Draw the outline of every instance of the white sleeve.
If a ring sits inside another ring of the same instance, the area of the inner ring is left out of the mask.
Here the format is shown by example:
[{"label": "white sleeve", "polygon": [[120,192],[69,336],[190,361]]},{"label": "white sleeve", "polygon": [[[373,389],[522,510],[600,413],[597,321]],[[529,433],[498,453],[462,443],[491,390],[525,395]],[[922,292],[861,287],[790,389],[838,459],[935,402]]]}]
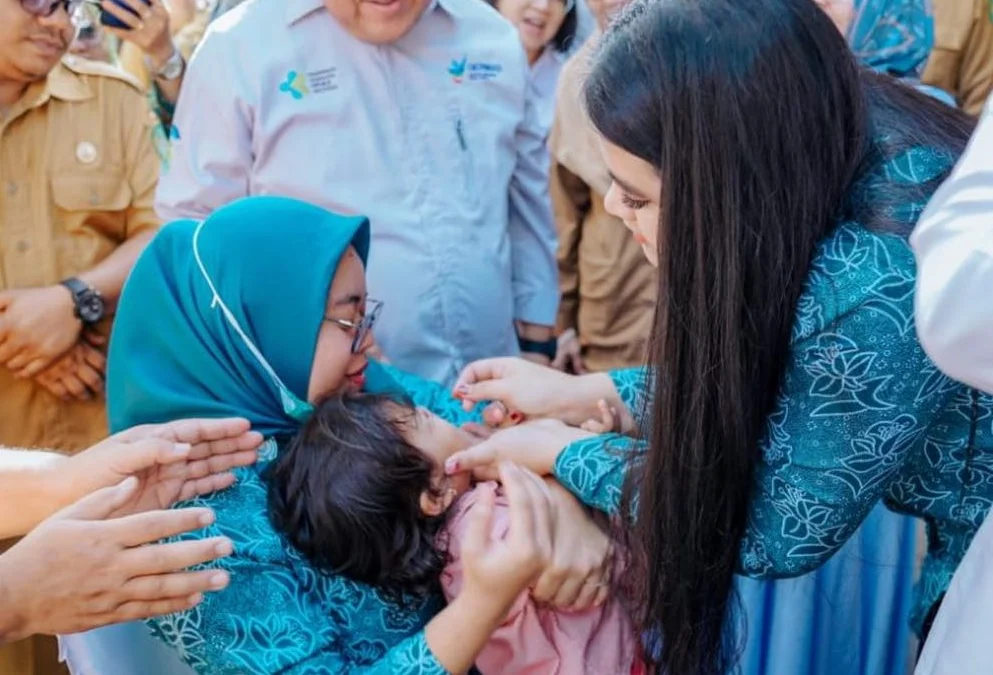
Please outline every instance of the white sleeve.
[{"label": "white sleeve", "polygon": [[251,110],[238,92],[242,73],[233,63],[239,53],[228,33],[209,32],[188,65],[174,117],[169,156],[164,163],[156,197],[156,212],[165,222],[185,218],[203,218],[222,205],[249,194],[250,176],[253,162],[251,136]]},{"label": "white sleeve", "polygon": [[926,352],[942,371],[955,379],[993,393],[993,282],[993,102],[987,108],[972,141],[949,179],[937,192],[921,218],[910,240],[917,258],[916,321],[920,340]]},{"label": "white sleeve", "polygon": [[961,675],[969,673],[993,673],[993,650],[989,649],[990,628],[993,624],[993,567],[990,563],[993,558],[993,518],[987,517],[955,572],[932,627],[915,670],[915,675]]}]

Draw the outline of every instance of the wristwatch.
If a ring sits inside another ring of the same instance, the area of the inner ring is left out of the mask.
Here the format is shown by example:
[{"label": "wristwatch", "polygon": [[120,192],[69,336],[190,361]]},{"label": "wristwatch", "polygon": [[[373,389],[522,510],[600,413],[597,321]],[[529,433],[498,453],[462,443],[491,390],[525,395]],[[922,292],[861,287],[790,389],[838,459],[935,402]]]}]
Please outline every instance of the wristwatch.
[{"label": "wristwatch", "polygon": [[154,78],[165,81],[174,81],[180,77],[183,73],[185,65],[184,60],[178,49],[174,48],[172,54],[162,67],[156,71],[154,70],[150,60],[146,56],[146,64],[153,72]]},{"label": "wristwatch", "polygon": [[89,326],[97,324],[104,318],[106,311],[105,301],[99,292],[76,277],[71,277],[59,283],[69,290],[72,295],[75,306],[75,315],[84,325]]},{"label": "wristwatch", "polygon": [[558,342],[557,338],[553,337],[548,340],[540,341],[530,340],[522,337],[518,337],[519,348],[522,353],[533,353],[547,356],[550,360],[554,360],[556,356]]}]

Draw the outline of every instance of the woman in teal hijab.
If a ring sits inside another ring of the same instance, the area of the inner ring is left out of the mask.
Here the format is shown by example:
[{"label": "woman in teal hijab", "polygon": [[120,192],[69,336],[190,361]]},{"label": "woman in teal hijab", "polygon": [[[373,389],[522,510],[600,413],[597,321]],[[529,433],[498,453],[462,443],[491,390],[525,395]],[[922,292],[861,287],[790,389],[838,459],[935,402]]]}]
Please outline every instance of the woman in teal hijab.
[{"label": "woman in teal hijab", "polygon": [[923,92],[952,106],[957,105],[953,95],[934,86],[922,84],[921,79],[935,43],[935,33],[932,0],[816,0],[846,35],[853,52],[861,64],[871,69],[905,81]]},{"label": "woman in teal hijab", "polygon": [[[123,291],[110,350],[107,389],[111,427],[116,429],[189,415],[246,417],[267,438],[258,465],[239,472],[236,486],[200,502],[216,511],[216,523],[197,536],[227,535],[234,541],[234,554],[219,564],[231,572],[230,588],[205,599],[195,610],[149,622],[154,634],[175,649],[189,666],[202,673],[340,673],[439,674],[466,670],[509,606],[530,581],[512,570],[531,564],[522,554],[541,538],[527,527],[514,545],[488,545],[476,568],[482,591],[458,599],[442,611],[437,599],[397,606],[384,599],[375,589],[318,571],[296,554],[269,524],[263,471],[278,449],[278,439],[294,433],[318,400],[345,387],[401,392],[456,424],[476,420],[438,387],[365,359],[375,311],[365,292],[364,264],[369,248],[369,223],[363,218],[345,218],[295,200],[256,196],[225,206],[203,222],[182,221],[166,225],[138,260]],[[529,501],[534,523],[547,522],[552,505],[540,496]],[[151,662],[141,668],[143,673],[164,672]]]}]

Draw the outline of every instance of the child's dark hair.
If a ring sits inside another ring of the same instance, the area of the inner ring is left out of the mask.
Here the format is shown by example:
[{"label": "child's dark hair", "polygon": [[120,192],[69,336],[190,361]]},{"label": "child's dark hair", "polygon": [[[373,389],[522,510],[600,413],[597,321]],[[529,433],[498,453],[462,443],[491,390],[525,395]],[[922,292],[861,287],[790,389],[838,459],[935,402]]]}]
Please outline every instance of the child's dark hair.
[{"label": "child's dark hair", "polygon": [[274,526],[309,562],[319,569],[378,587],[388,599],[399,603],[423,598],[439,589],[439,577],[446,560],[444,548],[437,540],[445,516],[430,517],[422,512],[420,498],[425,491],[433,491],[432,474],[437,470],[432,460],[403,438],[404,425],[415,424],[416,409],[409,402],[383,396],[357,394],[331,398],[320,404],[308,422],[275,459],[267,471],[270,520]]}]

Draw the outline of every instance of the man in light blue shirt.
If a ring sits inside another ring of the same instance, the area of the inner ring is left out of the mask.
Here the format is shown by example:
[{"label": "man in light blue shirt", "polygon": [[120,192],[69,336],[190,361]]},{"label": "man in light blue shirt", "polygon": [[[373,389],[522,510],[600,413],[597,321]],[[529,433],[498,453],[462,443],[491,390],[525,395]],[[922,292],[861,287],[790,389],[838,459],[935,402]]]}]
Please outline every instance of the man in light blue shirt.
[{"label": "man in light blue shirt", "polygon": [[[452,382],[465,364],[481,357],[519,353],[554,355],[553,327],[557,305],[556,237],[547,191],[547,155],[542,128],[528,96],[528,64],[515,29],[481,0],[251,0],[216,20],[189,66],[174,120],[172,148],[159,187],[157,207],[163,219],[200,218],[233,199],[254,194],[280,194],[304,199],[342,213],[367,215],[372,222],[373,243],[368,273],[371,295],[387,304],[376,333],[384,355],[401,368],[440,382]],[[293,223],[272,223],[292,237]]]}]

